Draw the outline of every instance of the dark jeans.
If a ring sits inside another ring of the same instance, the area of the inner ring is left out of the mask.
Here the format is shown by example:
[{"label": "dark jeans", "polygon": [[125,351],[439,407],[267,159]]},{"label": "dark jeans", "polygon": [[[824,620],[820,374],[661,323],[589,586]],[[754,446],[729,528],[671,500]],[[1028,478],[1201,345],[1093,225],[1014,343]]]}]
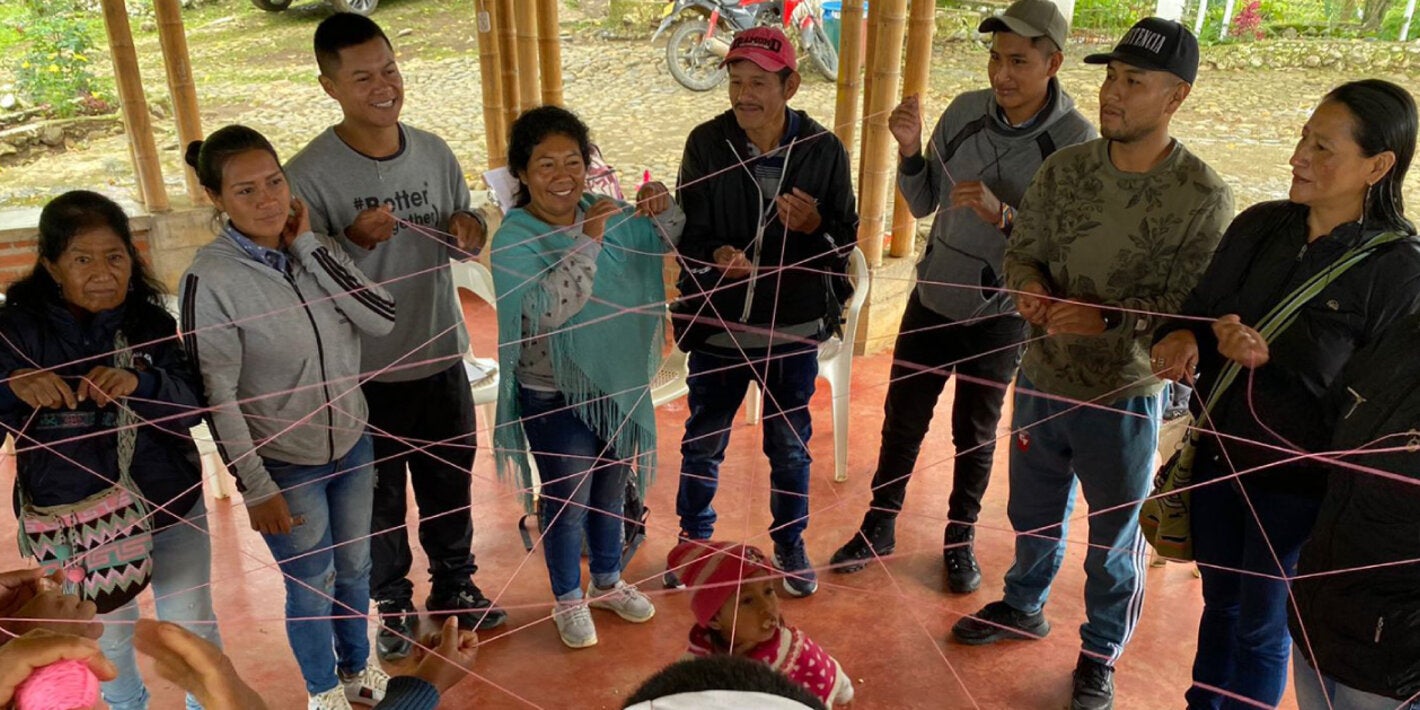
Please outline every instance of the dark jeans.
[{"label": "dark jeans", "polygon": [[[369,421],[375,430],[374,449],[377,476],[372,523],[376,535],[371,540],[372,561],[371,592],[376,600],[410,600],[414,585],[407,579],[413,562],[406,526],[408,480],[412,484],[419,515],[418,539],[430,563],[429,572],[436,590],[447,591],[468,583],[476,568],[471,549],[473,531],[470,484],[476,443],[474,406],[462,362],[444,371],[419,380],[399,382],[369,382],[362,386],[369,405]],[[440,442],[420,451],[414,451],[429,442]]]},{"label": "dark jeans", "polygon": [[953,464],[954,479],[947,512],[951,521],[975,523],[989,480],[996,444],[996,434],[1006,389],[1018,366],[1027,329],[1024,319],[1012,314],[960,325],[923,306],[914,290],[905,309],[894,350],[877,468],[872,483],[872,509],[879,514],[894,515],[902,508],[908,484],[941,393],[952,373],[958,375],[952,409],[951,432],[956,455]]},{"label": "dark jeans", "polygon": [[[1200,565],[1204,601],[1192,679],[1274,707],[1281,700],[1287,681],[1289,651],[1292,644],[1288,629],[1288,586],[1285,581],[1230,571],[1241,570],[1275,576],[1294,576],[1301,546],[1310,535],[1320,504],[1313,498],[1249,486],[1246,500],[1235,481],[1221,481],[1193,489],[1190,502],[1195,556]],[[1249,708],[1253,707],[1196,686],[1185,692],[1189,709]]]},{"label": "dark jeans", "polygon": [[818,368],[816,348],[795,347],[790,356],[774,350],[770,357],[724,358],[695,351],[689,356],[688,399],[691,412],[681,446],[682,464],[676,507],[683,534],[695,539],[710,539],[717,516],[711,504],[717,489],[719,467],[724,457],[733,420],[752,380],[763,384],[763,450],[770,462],[771,508],[773,516],[772,539],[781,546],[797,545],[808,523],[808,499],[811,458],[807,447],[812,431],[808,404],[814,392]]}]

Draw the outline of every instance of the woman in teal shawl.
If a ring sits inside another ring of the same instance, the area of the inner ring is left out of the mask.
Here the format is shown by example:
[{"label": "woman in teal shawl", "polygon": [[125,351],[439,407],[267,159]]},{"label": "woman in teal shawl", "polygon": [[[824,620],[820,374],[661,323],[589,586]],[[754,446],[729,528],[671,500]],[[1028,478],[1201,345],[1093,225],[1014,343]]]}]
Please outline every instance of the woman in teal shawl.
[{"label": "woman in teal shawl", "polygon": [[[627,478],[633,467],[643,494],[655,467],[656,431],[649,382],[660,361],[664,315],[663,256],[679,238],[685,219],[663,185],[650,182],[639,191],[637,209],[608,198],[584,194],[591,145],[587,127],[571,112],[549,105],[525,112],[511,127],[508,165],[520,182],[517,204],[494,237],[492,263],[498,302],[501,382],[494,442],[501,476],[514,478],[525,495],[532,489],[528,452],[532,451],[541,478],[543,549],[557,606],[553,618],[564,643],[575,649],[598,642],[589,608],[605,609],[638,624],[656,613],[649,599],[621,579],[622,513]],[[581,588],[580,560],[584,527],[587,534],[592,581],[585,594]]]}]

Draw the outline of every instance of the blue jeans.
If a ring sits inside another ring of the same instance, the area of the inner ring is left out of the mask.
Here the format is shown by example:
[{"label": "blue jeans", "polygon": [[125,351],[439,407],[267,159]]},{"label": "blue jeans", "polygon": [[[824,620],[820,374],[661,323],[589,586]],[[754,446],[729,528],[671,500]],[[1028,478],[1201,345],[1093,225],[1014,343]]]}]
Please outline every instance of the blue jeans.
[{"label": "blue jeans", "polygon": [[1306,659],[1299,649],[1293,652],[1295,692],[1299,710],[1420,710],[1420,701],[1403,701],[1370,693],[1346,686],[1323,674],[1320,678],[1316,670]]},{"label": "blue jeans", "polygon": [[[205,502],[199,497],[195,505],[183,516],[187,522],[179,522],[153,535],[153,570],[150,588],[156,599],[156,615],[159,620],[174,622],[220,648],[221,640],[213,609],[210,583],[211,575],[211,547]],[[105,630],[99,641],[102,652],[118,669],[118,677],[102,684],[102,697],[112,710],[146,710],[149,706],[149,695],[139,671],[132,643],[135,622],[141,617],[137,598],[124,606],[100,617]],[[201,706],[190,693],[185,701],[188,710],[199,710]]]},{"label": "blue jeans", "polygon": [[813,432],[808,404],[815,390],[818,367],[816,348],[802,350],[788,356],[774,350],[769,359],[724,358],[699,352],[689,354],[688,399],[690,412],[681,446],[682,464],[676,503],[682,534],[694,539],[710,539],[717,517],[712,504],[718,485],[718,472],[726,451],[733,420],[752,381],[763,384],[763,450],[769,459],[773,524],[769,532],[777,546],[797,546],[808,523],[808,500],[811,459],[807,446]]},{"label": "blue jeans", "polygon": [[1023,374],[1017,380],[1012,427],[1016,433],[1010,453],[1008,517],[1016,534],[1014,563],[1006,575],[1004,602],[1018,610],[1033,614],[1043,609],[1066,550],[1067,523],[1073,507],[1077,480],[1091,511],[1086,558],[1085,602],[1087,619],[1080,629],[1083,651],[1110,665],[1118,659],[1133,632],[1142,609],[1147,552],[1138,524],[1138,512],[1149,490],[1160,424],[1161,399],[1158,395],[1133,397],[1115,402],[1103,408],[1039,396]]},{"label": "blue jeans", "polygon": [[[1301,547],[1310,534],[1320,507],[1317,499],[1251,487],[1245,500],[1235,479],[1197,487],[1191,494],[1191,531],[1202,580],[1204,608],[1200,621],[1197,648],[1192,674],[1194,680],[1274,707],[1281,700],[1286,685],[1288,653],[1292,642],[1288,629],[1289,586],[1285,581],[1230,571],[1239,570],[1281,577],[1294,576]],[[1194,685],[1185,693],[1189,709],[1249,708],[1254,707]]]},{"label": "blue jeans", "polygon": [[541,522],[544,530],[542,544],[553,593],[560,599],[579,598],[581,594],[581,567],[582,533],[585,527],[590,553],[590,572],[600,585],[607,580],[613,582],[620,577],[624,502],[629,466],[617,460],[617,454],[569,409],[562,393],[520,388],[519,394],[523,427],[541,477]]},{"label": "blue jeans", "polygon": [[343,457],[325,465],[305,466],[264,459],[267,470],[281,487],[292,517],[305,520],[288,534],[262,534],[284,576],[286,595],[287,636],[310,694],[325,692],[339,685],[335,669],[350,675],[364,670],[369,654],[367,626],[371,564],[369,540],[375,480],[371,437],[366,433]]}]

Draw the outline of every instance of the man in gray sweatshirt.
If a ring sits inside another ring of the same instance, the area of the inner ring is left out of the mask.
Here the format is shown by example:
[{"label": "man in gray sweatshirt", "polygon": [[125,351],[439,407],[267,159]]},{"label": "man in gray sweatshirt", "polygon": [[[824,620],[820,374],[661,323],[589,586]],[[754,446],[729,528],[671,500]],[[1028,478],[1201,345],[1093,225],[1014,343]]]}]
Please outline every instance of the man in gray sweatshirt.
[{"label": "man in gray sweatshirt", "polygon": [[1094,138],[1097,134],[1056,80],[1069,25],[1052,1],[1017,0],[1003,14],[983,20],[978,30],[994,34],[987,69],[991,88],[960,94],[940,117],[924,156],[921,144],[922,124],[917,96],[908,97],[892,114],[889,126],[900,147],[899,186],[916,218],[936,214],[929,243],[917,269],[918,281],[906,307],[895,346],[877,469],[872,484],[873,499],[858,532],[830,559],[837,573],[860,571],[878,555],[888,555],[895,549],[895,520],[940,394],[952,373],[958,376],[952,410],[952,438],[956,453],[944,545],[948,587],[954,593],[970,593],[982,580],[973,551],[974,527],[988,483],[1005,390],[1016,369],[1027,330],[1003,285],[1002,259],[1018,203],[1043,160],[1055,150]]},{"label": "man in gray sweatshirt", "polygon": [[470,209],[470,194],[459,163],[443,139],[398,122],[404,87],[389,40],[375,23],[359,15],[338,12],[318,25],[314,42],[322,88],[341,105],[344,120],[320,134],[286,165],[294,188],[309,207],[313,231],[334,235],[364,273],[389,290],[401,307],[390,336],[362,340],[362,366],[377,473],[373,515],[371,594],[377,600],[383,624],[377,643],[381,660],[396,660],[408,655],[417,620],[409,574],[413,561],[405,524],[408,486],[412,484],[419,511],[419,539],[429,561],[432,589],[425,606],[433,614],[457,614],[463,628],[490,628],[503,623],[507,614],[490,603],[471,579],[477,568],[472,554],[471,475],[476,438],[474,408],[462,357],[468,346],[462,312],[451,281],[449,258],[466,259],[482,247],[487,235],[482,216]]}]

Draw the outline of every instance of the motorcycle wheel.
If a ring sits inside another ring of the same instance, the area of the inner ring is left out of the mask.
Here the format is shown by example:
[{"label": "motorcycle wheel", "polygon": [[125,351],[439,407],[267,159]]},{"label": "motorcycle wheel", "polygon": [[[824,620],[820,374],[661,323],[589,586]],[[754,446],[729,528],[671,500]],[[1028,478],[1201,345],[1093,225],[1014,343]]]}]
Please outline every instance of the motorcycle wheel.
[{"label": "motorcycle wheel", "polygon": [[820,74],[831,81],[835,81],[838,76],[838,65],[839,59],[837,49],[827,35],[821,23],[813,22],[810,30],[806,33],[810,41],[805,43],[812,62]]},{"label": "motorcycle wheel", "polygon": [[251,0],[252,4],[259,9],[270,12],[276,12],[286,10],[290,5],[293,0]]},{"label": "motorcycle wheel", "polygon": [[337,12],[347,12],[367,16],[375,11],[379,0],[331,0],[331,4]]},{"label": "motorcycle wheel", "polygon": [[667,66],[671,74],[680,84],[694,91],[708,91],[720,85],[726,78],[727,72],[719,66],[720,58],[706,46],[704,41],[709,28],[706,20],[692,20],[679,24],[669,38],[666,51]]}]

